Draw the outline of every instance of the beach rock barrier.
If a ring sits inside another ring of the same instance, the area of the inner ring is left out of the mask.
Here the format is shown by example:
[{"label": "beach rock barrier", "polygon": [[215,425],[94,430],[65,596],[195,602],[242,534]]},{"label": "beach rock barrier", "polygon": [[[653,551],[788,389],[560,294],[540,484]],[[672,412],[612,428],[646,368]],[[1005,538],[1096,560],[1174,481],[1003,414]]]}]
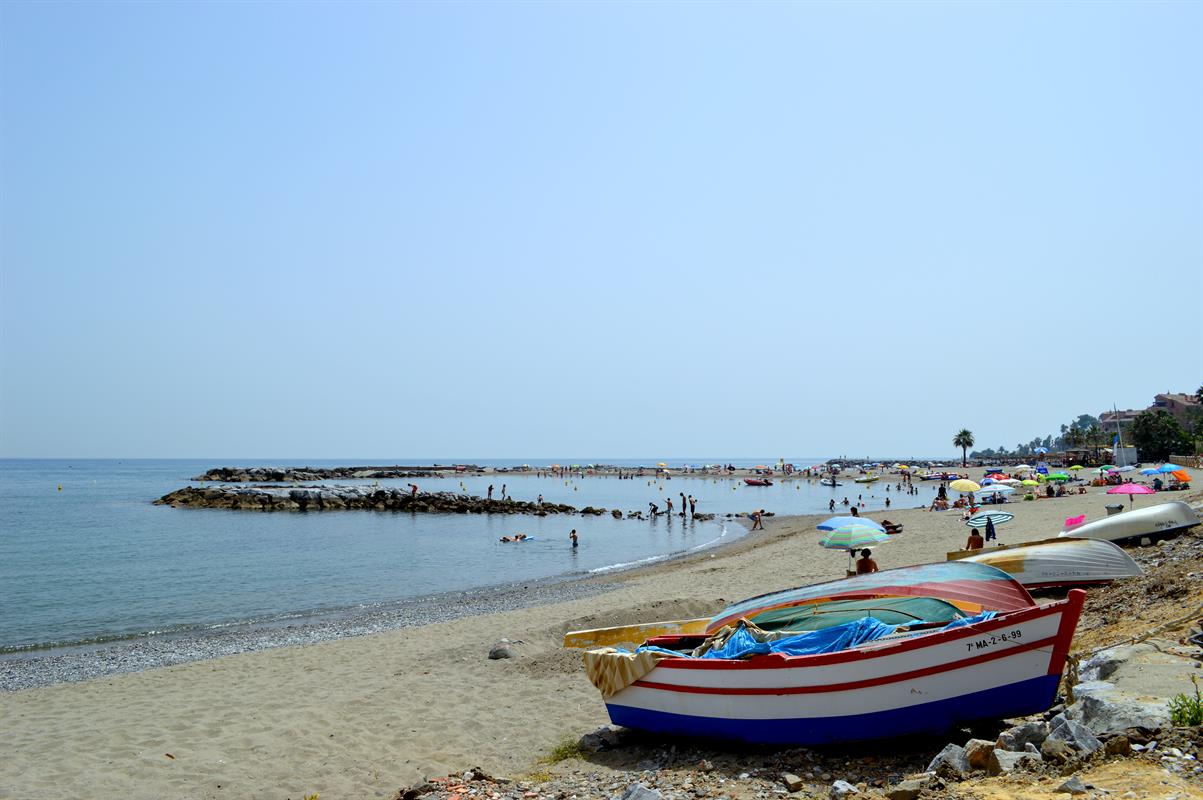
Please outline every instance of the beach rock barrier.
[{"label": "beach rock barrier", "polygon": [[313,486],[307,487],[237,486],[194,487],[190,486],[172,492],[154,501],[154,505],[169,505],[176,508],[206,508],[263,511],[308,511],[353,510],[402,511],[431,513],[531,514],[541,516],[552,514],[573,514],[578,512],[574,506],[545,502],[541,504],[512,500],[492,500],[476,496],[448,492],[414,493],[408,489],[365,486]]},{"label": "beach rock barrier", "polygon": [[369,479],[424,478],[438,472],[483,472],[478,466],[464,466],[462,470],[457,466],[435,466],[427,467],[391,466],[295,467],[216,467],[190,479],[195,481],[248,483],[312,481],[346,479]]}]

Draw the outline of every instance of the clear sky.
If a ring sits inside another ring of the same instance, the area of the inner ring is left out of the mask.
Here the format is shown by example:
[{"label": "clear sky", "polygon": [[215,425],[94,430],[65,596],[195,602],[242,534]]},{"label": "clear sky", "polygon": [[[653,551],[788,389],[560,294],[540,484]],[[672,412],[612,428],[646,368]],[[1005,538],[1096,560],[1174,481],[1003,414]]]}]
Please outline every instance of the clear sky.
[{"label": "clear sky", "polygon": [[10,3],[0,3],[0,312],[0,456],[283,458],[524,455],[633,456],[956,453],[951,436],[968,426],[982,447],[1014,446],[1088,411],[1148,405],[1157,391],[1194,391],[1203,381],[1203,4],[1194,2],[710,4],[587,3]]}]

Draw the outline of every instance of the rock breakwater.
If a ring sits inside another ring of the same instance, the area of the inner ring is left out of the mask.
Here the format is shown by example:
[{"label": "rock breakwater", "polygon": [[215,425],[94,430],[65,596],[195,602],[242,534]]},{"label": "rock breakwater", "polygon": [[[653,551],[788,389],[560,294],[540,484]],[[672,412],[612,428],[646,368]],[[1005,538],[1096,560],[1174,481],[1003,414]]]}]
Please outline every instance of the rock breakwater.
[{"label": "rock breakwater", "polygon": [[264,482],[284,482],[350,479],[367,479],[372,480],[428,477],[439,472],[483,472],[479,466],[435,466],[425,467],[403,466],[352,466],[319,468],[311,467],[216,467],[191,479],[196,481],[253,483]]},{"label": "rock breakwater", "polygon": [[509,500],[493,500],[470,495],[447,492],[413,492],[407,489],[364,486],[312,486],[308,487],[242,486],[189,487],[171,492],[154,501],[154,505],[168,505],[178,508],[211,508],[260,511],[366,510],[435,513],[528,514],[543,516],[550,514],[576,514],[578,509],[570,505]]}]

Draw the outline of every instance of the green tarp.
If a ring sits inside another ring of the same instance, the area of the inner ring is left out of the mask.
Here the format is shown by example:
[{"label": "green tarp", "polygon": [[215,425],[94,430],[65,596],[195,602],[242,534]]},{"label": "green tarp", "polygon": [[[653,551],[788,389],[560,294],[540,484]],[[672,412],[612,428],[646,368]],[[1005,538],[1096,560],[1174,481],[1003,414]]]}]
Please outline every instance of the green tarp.
[{"label": "green tarp", "polygon": [[754,625],[766,630],[814,631],[870,617],[890,625],[904,625],[917,622],[946,623],[969,616],[950,603],[939,599],[922,597],[899,597],[834,601],[811,605],[794,606],[766,611],[751,618]]}]

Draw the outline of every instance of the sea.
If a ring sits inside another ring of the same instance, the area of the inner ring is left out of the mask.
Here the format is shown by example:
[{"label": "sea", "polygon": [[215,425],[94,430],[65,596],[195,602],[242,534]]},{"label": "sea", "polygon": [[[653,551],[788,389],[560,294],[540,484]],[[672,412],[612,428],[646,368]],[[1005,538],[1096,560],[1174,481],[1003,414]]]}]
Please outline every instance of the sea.
[{"label": "sea", "polygon": [[[484,496],[490,484],[514,498],[632,511],[684,493],[698,498],[698,511],[719,515],[705,523],[662,517],[654,521],[573,516],[423,514],[365,511],[268,513],[155,506],[151,502],[216,466],[300,466],[473,464],[498,468],[592,463],[582,459],[535,458],[500,460],[405,458],[315,461],[247,460],[0,460],[0,654],[12,655],[240,626],[276,625],[454,592],[611,572],[718,546],[746,535],[746,524],[723,516],[764,508],[778,515],[825,513],[831,500],[863,499],[865,511],[883,509],[887,495],[901,508],[930,503],[935,487],[924,486],[919,497],[884,491],[884,483],[829,488],[807,481],[780,481],[769,487],[747,487],[741,479],[696,477],[618,479],[612,476],[539,477],[533,473],[500,473],[378,482],[383,486],[418,483],[421,491],[452,491]],[[733,463],[742,467],[776,463],[777,459],[660,459],[608,460],[604,463],[623,467]],[[524,532],[530,539],[520,544],[502,544],[500,538]],[[786,459],[801,466],[823,463],[824,457]],[[567,533],[575,527],[580,545],[572,549]]]}]

